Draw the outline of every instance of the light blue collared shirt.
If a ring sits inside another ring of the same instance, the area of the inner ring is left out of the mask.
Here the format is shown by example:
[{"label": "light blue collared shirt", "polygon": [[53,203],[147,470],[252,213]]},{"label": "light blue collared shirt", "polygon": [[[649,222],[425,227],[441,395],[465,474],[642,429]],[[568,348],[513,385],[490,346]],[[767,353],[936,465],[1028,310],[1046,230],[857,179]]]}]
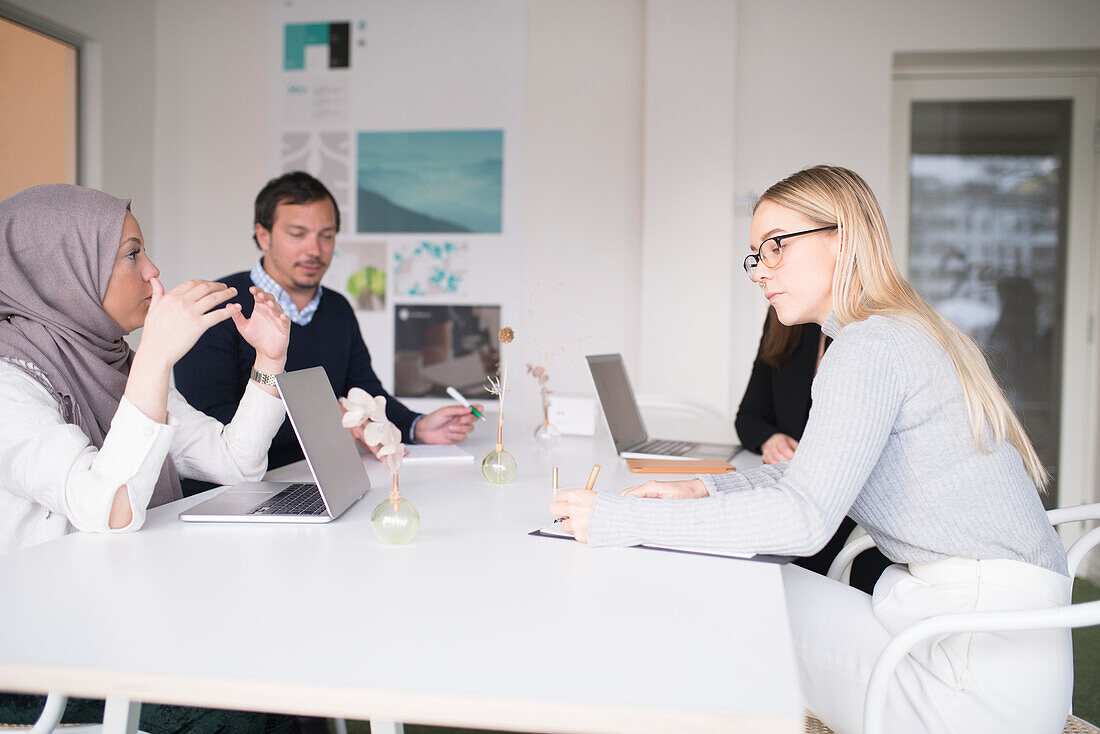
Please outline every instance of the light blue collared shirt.
[{"label": "light blue collared shirt", "polygon": [[323,289],[318,287],[316,294],[304,308],[300,311],[287,293],[263,268],[263,257],[260,258],[250,272],[250,278],[255,285],[273,296],[283,311],[293,323],[304,326],[309,324],[318,307]]}]

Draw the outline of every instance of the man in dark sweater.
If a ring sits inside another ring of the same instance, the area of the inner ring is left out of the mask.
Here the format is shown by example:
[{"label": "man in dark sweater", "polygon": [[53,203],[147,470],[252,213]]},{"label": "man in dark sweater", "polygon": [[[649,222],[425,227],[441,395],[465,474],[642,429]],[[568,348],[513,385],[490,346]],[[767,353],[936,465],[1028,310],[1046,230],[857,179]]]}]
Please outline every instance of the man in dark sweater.
[{"label": "man in dark sweater", "polygon": [[[401,430],[405,443],[452,443],[464,440],[473,427],[474,415],[464,406],[447,406],[424,416],[411,410],[390,396],[375,373],[352,307],[341,294],[319,285],[332,259],[340,218],[334,198],[322,182],[303,172],[291,172],[268,182],[255,199],[255,242],[264,254],[250,272],[239,272],[219,280],[239,291],[232,301],[240,304],[247,318],[253,304],[247,288],[254,284],[273,294],[292,323],[286,371],[323,366],[337,396],[345,396],[352,387],[359,387],[372,395],[386,397],[386,416]],[[192,406],[225,423],[230,422],[250,377],[254,354],[252,348],[232,329],[220,324],[208,330],[174,368],[176,386]],[[269,453],[269,470],[304,458],[288,419],[273,439]],[[189,495],[213,485],[187,480],[183,492]]]}]

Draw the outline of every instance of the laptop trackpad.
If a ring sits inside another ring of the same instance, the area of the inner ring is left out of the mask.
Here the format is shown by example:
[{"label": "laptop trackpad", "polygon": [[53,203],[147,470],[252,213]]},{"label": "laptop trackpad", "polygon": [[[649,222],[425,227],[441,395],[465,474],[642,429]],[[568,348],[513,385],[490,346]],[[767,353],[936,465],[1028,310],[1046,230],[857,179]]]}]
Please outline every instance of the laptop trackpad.
[{"label": "laptop trackpad", "polygon": [[210,514],[214,515],[229,514],[246,514],[266,499],[276,494],[287,487],[290,483],[254,482],[235,485],[226,489],[219,494],[198,505],[186,514]]}]

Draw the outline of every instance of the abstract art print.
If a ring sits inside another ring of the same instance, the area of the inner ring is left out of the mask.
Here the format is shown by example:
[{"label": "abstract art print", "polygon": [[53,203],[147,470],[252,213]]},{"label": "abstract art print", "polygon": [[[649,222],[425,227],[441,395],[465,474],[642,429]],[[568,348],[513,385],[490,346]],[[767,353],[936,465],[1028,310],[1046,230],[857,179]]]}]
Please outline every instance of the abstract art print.
[{"label": "abstract art print", "polygon": [[432,232],[497,234],[502,232],[503,129],[385,132],[362,132],[358,134],[357,231],[361,233],[427,233]]},{"label": "abstract art print", "polygon": [[393,256],[393,288],[397,297],[442,296],[459,297],[466,296],[466,285],[469,267],[468,258],[468,246],[467,242],[441,241],[418,241],[395,245]]}]

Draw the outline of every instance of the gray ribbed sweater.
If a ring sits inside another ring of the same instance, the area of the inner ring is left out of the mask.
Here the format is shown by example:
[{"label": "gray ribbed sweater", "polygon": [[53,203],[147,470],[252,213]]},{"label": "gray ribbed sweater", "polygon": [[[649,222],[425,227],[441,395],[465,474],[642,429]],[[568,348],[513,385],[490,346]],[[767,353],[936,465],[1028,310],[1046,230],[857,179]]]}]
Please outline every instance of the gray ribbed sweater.
[{"label": "gray ribbed sweater", "polygon": [[665,544],[737,552],[808,556],[823,547],[847,513],[867,530],[885,556],[898,563],[927,563],[951,557],[1019,560],[1067,575],[1065,553],[1016,450],[1006,442],[983,454],[974,447],[959,378],[945,352],[913,323],[894,317],[876,316],[841,327],[831,315],[822,328],[834,341],[822,359],[812,389],[813,404],[803,437],[792,461],[703,479],[711,493],[706,499],[658,500],[598,494],[591,519],[589,543],[595,545]]}]

